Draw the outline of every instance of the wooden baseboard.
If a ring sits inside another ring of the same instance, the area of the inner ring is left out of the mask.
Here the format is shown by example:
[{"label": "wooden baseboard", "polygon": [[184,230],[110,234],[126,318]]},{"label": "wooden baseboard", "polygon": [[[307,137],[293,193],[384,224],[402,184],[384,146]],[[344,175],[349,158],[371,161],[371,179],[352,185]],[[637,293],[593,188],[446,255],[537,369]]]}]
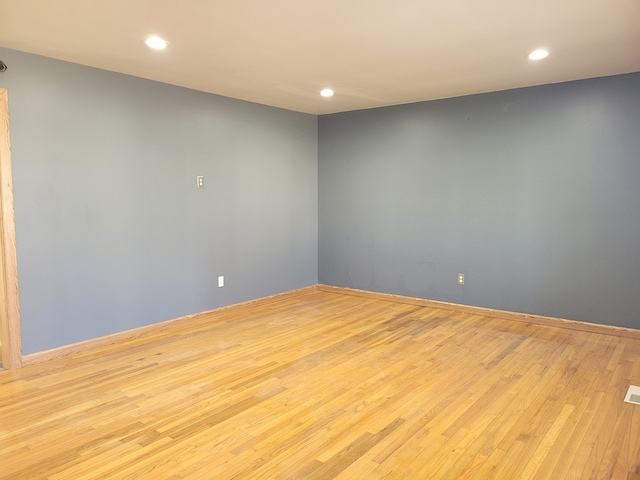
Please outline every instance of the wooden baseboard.
[{"label": "wooden baseboard", "polygon": [[640,330],[622,327],[603,325],[573,320],[522,313],[444,302],[384,293],[324,285],[318,285],[317,289],[321,291],[337,293],[367,298],[378,299],[420,306],[443,309],[472,314],[476,314],[490,317],[574,330],[636,339],[640,339]]},{"label": "wooden baseboard", "polygon": [[499,310],[390,294],[324,285],[319,284],[240,303],[222,307],[212,310],[165,321],[105,336],[26,355],[22,359],[21,365],[26,366],[73,355],[92,349],[105,346],[129,339],[149,335],[179,326],[183,327],[185,323],[201,320],[203,317],[240,310],[245,308],[267,304],[317,291],[321,291],[382,300],[448,310],[534,324],[636,339],[640,339],[640,330],[537,315]]},{"label": "wooden baseboard", "polygon": [[316,291],[317,285],[306,287],[223,307],[157,323],[112,334],[31,354],[25,355],[22,359],[22,366],[27,366],[77,354],[88,350],[113,344],[121,341],[153,334],[179,326],[183,328],[185,323],[197,321],[204,317],[223,313],[227,313],[274,302]]}]

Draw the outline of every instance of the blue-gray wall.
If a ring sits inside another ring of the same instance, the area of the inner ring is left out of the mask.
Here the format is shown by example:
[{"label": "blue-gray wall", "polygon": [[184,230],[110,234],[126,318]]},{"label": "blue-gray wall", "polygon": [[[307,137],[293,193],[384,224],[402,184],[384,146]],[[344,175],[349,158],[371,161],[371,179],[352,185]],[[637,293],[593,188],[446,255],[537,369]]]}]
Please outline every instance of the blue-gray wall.
[{"label": "blue-gray wall", "polygon": [[[319,118],[319,282],[326,284],[636,328],[640,328],[640,74],[625,75],[407,105],[323,116]],[[456,285],[458,272],[466,274],[466,286]]]},{"label": "blue-gray wall", "polygon": [[[26,354],[317,283],[317,117],[244,102],[0,48],[0,57],[10,68],[0,75],[0,86],[8,89],[9,98],[23,350]],[[196,189],[196,175],[204,175],[205,189]],[[217,275],[225,275],[226,287],[217,288]]]},{"label": "blue-gray wall", "polygon": [[[337,285],[501,309],[640,328],[640,84],[640,73],[320,117],[279,110],[0,48],[0,58],[9,65],[0,82],[9,92],[23,348],[26,354],[317,283]],[[205,189],[195,189],[195,175],[205,175]],[[466,273],[466,286],[455,285],[458,272]],[[217,275],[225,275],[226,287],[217,289]]]}]

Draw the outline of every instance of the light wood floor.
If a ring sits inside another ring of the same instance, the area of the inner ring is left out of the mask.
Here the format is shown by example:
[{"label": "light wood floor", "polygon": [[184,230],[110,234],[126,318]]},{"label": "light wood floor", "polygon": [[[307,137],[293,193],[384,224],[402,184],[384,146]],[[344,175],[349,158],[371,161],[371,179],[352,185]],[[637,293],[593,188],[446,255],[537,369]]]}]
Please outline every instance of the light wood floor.
[{"label": "light wood floor", "polygon": [[181,323],[179,328],[14,371],[0,372],[0,479],[343,479],[636,479],[640,470],[640,407],[622,402],[629,384],[640,385],[640,340],[579,332],[327,292],[308,292],[298,297]]}]

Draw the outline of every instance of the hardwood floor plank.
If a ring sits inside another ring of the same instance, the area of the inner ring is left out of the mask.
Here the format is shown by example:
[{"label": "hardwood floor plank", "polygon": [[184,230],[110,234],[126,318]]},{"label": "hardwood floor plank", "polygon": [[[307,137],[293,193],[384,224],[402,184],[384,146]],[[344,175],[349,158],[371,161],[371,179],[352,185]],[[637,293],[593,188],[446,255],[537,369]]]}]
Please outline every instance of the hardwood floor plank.
[{"label": "hardwood floor plank", "polygon": [[640,385],[640,339],[524,323],[480,314],[311,289],[299,295],[204,315],[142,335],[0,374],[0,479],[253,479],[499,479],[633,479],[640,468],[640,407],[622,402],[629,384]]}]

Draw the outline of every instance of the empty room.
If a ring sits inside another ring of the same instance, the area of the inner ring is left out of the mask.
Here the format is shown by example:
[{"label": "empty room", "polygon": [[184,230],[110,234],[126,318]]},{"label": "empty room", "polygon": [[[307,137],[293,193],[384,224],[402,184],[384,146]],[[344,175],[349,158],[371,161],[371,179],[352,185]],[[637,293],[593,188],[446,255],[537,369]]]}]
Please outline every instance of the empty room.
[{"label": "empty room", "polygon": [[416,1],[163,1],[0,0],[0,480],[47,479],[281,479],[431,479],[640,480],[640,3],[636,0]]}]

